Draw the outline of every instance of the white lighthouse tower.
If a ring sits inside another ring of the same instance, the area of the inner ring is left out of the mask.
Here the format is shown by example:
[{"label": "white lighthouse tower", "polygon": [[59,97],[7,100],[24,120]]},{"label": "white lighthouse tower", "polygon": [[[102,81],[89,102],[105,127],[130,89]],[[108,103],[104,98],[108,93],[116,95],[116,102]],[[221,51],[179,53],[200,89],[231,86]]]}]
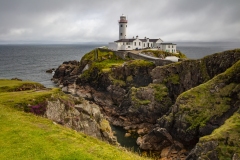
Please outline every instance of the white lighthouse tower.
[{"label": "white lighthouse tower", "polygon": [[125,15],[121,15],[123,16],[120,16],[119,25],[119,39],[125,39],[126,37],[127,23],[128,22]]}]

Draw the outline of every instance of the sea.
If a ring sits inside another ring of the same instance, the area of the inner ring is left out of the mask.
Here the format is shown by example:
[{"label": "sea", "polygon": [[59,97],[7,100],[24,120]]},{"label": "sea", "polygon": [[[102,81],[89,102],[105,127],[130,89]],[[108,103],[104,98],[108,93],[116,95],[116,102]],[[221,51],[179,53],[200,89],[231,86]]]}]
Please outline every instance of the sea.
[{"label": "sea", "polygon": [[[51,79],[53,75],[45,72],[49,69],[54,68],[55,69],[65,61],[76,60],[80,61],[84,54],[98,47],[107,46],[107,44],[101,43],[97,44],[87,43],[82,44],[35,44],[7,45],[0,45],[0,79],[5,79],[18,78],[24,80],[29,80],[38,82],[42,84],[47,87],[55,87],[55,86]],[[176,42],[177,46],[177,50],[179,50],[183,53],[189,58],[194,59],[198,59],[211,54],[231,49],[240,48],[240,42]]]}]

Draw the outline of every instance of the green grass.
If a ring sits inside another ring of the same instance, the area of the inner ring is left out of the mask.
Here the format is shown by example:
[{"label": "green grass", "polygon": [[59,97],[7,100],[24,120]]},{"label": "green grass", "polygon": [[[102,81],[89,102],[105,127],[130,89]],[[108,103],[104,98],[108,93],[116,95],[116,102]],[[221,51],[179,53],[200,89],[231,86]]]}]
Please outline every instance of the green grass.
[{"label": "green grass", "polygon": [[148,61],[144,60],[139,60],[141,59],[137,60],[134,60],[128,61],[126,65],[128,65],[130,67],[142,67],[140,66],[148,67],[155,66],[153,62]]},{"label": "green grass", "polygon": [[164,80],[165,83],[169,83],[167,82],[177,85],[175,84],[179,84],[179,79],[180,79],[178,74],[172,74]]},{"label": "green grass", "polygon": [[39,89],[43,89],[44,87],[44,86],[40,84],[35,82],[25,81],[11,80],[11,81],[4,79],[0,79],[0,92],[14,91],[21,90]]},{"label": "green grass", "polygon": [[[89,79],[96,79],[99,77],[92,77],[92,73],[96,70],[98,70],[99,73],[97,74],[99,75],[103,73],[107,73],[111,72],[111,68],[121,66],[126,61],[115,55],[113,51],[106,49],[95,49],[84,55],[82,59],[81,58],[81,63],[82,63],[86,62],[90,64],[90,68],[89,69],[84,71],[83,74],[81,74],[80,78],[84,79],[87,81],[89,81]],[[97,57],[96,55],[97,53]]]},{"label": "green grass", "polygon": [[[40,101],[59,96],[64,99],[68,99],[57,89],[50,90],[39,90],[17,91],[0,91],[0,126],[1,130],[0,135],[0,160],[6,160],[11,159],[18,160],[47,159],[51,160],[68,159],[90,160],[105,159],[107,160],[112,159],[121,160],[130,159],[128,160],[137,159],[145,159],[137,155],[106,143],[96,139],[54,123],[51,121],[42,117],[34,115],[30,113],[23,112],[22,110],[16,109],[16,107],[24,108],[22,105],[38,103]],[[17,86],[27,82],[6,81],[0,80],[0,87],[5,87],[3,86],[14,88],[13,86]],[[108,126],[103,122],[105,130]]]},{"label": "green grass", "polygon": [[168,88],[163,84],[151,84],[151,87],[154,88],[154,98],[156,101],[161,102],[164,100],[166,100],[165,98],[169,97],[168,96]]}]

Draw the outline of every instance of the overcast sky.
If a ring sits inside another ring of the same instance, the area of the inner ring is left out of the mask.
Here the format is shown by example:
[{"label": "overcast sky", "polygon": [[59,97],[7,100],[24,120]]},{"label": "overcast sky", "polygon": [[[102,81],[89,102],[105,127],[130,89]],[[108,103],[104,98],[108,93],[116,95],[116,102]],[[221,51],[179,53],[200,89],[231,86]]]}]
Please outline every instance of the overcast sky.
[{"label": "overcast sky", "polygon": [[165,42],[192,41],[240,41],[240,0],[0,0],[0,43],[69,43],[92,42],[110,42],[118,39],[118,21],[121,14],[126,15],[128,19],[127,38],[131,38],[137,35],[141,38],[147,37],[152,38],[160,38]]}]

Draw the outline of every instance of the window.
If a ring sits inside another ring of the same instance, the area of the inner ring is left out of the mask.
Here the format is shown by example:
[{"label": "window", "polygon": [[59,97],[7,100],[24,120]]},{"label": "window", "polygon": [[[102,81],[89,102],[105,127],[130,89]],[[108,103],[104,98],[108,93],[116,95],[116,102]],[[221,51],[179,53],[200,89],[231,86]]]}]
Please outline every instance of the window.
[{"label": "window", "polygon": [[122,25],[121,26],[122,28]]},{"label": "window", "polygon": [[145,44],[144,42],[144,46],[145,48]]},{"label": "window", "polygon": [[172,44],[172,48],[175,48],[173,46]]},{"label": "window", "polygon": [[141,44],[141,42],[139,42],[139,47]]},{"label": "window", "polygon": [[127,28],[127,25],[126,26]]},{"label": "window", "polygon": [[134,42],[135,47],[136,46],[136,42]]},{"label": "window", "polygon": [[122,36],[122,33],[119,34]]},{"label": "window", "polygon": [[170,45],[168,45],[168,48],[170,48]]},{"label": "window", "polygon": [[127,47],[130,48],[130,46]]}]

